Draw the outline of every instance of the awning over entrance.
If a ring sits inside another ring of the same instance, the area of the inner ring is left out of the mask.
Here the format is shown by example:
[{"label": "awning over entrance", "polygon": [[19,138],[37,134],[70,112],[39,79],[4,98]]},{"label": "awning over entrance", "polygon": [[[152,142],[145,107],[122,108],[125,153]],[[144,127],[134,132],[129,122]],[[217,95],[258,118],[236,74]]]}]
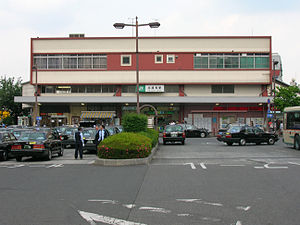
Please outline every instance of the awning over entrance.
[{"label": "awning over entrance", "polygon": [[80,117],[81,119],[85,119],[102,118],[113,118],[115,116],[115,112],[113,111],[82,111],[82,113]]}]

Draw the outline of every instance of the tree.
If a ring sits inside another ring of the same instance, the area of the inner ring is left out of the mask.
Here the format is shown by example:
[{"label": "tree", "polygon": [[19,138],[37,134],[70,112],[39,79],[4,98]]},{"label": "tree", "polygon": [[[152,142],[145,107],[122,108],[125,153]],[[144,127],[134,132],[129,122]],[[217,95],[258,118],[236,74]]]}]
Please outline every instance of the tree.
[{"label": "tree", "polygon": [[276,91],[275,90],[276,95],[275,93],[274,103],[276,108],[282,112],[283,112],[285,107],[298,106],[300,105],[300,98],[299,94],[300,92],[300,88],[297,86],[291,86],[287,87],[278,87]]},{"label": "tree", "polygon": [[14,97],[17,96],[22,96],[22,91],[21,80],[19,77],[16,81],[15,78],[11,78],[1,77],[0,82],[0,109],[1,111],[5,110],[10,112],[10,119],[9,117],[4,120],[9,124],[13,123],[17,124],[17,118],[19,115],[23,115],[24,112],[22,108],[22,104],[20,103],[15,103],[14,101]]}]

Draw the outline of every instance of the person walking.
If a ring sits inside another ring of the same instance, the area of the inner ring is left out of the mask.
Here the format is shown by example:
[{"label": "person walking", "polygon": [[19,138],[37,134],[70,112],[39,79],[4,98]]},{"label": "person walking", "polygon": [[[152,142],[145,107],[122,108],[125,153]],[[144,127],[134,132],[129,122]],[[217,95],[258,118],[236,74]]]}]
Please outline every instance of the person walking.
[{"label": "person walking", "polygon": [[83,157],[83,149],[84,143],[82,131],[82,127],[79,127],[77,132],[75,134],[75,159],[79,158],[78,157],[78,152],[81,160]]}]

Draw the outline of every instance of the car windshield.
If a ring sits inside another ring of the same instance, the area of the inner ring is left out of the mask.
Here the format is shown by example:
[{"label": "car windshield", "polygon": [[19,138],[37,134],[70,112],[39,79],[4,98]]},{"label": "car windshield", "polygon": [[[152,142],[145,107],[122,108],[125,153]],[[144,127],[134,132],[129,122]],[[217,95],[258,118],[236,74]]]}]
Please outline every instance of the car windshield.
[{"label": "car windshield", "polygon": [[68,135],[74,135],[75,133],[78,129],[74,128],[75,129],[66,129],[63,134]]},{"label": "car windshield", "polygon": [[41,132],[25,132],[27,133],[22,133],[19,139],[21,141],[37,140],[44,141],[42,140],[46,140],[46,134]]},{"label": "car windshield", "polygon": [[166,132],[182,132],[183,131],[183,127],[178,125],[170,125],[172,126],[167,126],[166,128]]},{"label": "car windshield", "polygon": [[228,131],[230,133],[239,133],[240,132],[242,127],[240,126],[231,126]]},{"label": "car windshield", "polygon": [[96,134],[96,130],[94,129],[89,129],[87,130],[83,130],[82,134],[83,132],[83,137],[88,138],[94,138]]}]

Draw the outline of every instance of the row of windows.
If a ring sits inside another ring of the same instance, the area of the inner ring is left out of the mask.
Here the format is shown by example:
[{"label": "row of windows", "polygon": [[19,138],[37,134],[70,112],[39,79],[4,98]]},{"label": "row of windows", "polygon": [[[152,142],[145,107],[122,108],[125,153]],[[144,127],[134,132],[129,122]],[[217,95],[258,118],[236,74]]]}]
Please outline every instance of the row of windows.
[{"label": "row of windows", "polygon": [[[194,69],[225,69],[229,68],[238,69],[260,69],[269,68],[269,54],[265,53],[258,54],[254,53],[249,54],[244,53],[217,54],[202,53],[200,54],[194,54]],[[34,56],[34,65],[36,65],[38,69],[107,69],[107,55],[103,54],[36,54]],[[121,66],[131,66],[131,55],[121,55]],[[166,55],[166,63],[175,63],[175,55]],[[163,63],[163,55],[155,55],[155,63]]]},{"label": "row of windows", "polygon": [[232,54],[195,54],[194,57],[194,68],[197,69],[225,69],[230,68],[239,69],[250,69],[259,68],[257,69],[265,68],[269,68],[269,54],[263,54],[265,53],[259,54],[253,54],[255,53],[249,54],[244,53],[238,54],[240,53]]},{"label": "row of windows", "polygon": [[[55,93],[60,94],[65,93],[63,94],[74,93],[115,93],[117,89],[118,88],[114,85],[75,85],[71,86],[42,86],[41,91],[43,93]],[[211,85],[211,93],[234,93],[234,85]],[[164,92],[167,93],[178,93],[179,91],[179,85],[164,85]],[[122,88],[122,93],[135,93],[136,91],[136,85],[123,85]]]},{"label": "row of windows", "polygon": [[104,54],[58,54],[60,55],[52,54],[46,54],[41,55],[34,55],[34,65],[36,65],[38,69],[106,69],[107,67],[107,56]]}]

